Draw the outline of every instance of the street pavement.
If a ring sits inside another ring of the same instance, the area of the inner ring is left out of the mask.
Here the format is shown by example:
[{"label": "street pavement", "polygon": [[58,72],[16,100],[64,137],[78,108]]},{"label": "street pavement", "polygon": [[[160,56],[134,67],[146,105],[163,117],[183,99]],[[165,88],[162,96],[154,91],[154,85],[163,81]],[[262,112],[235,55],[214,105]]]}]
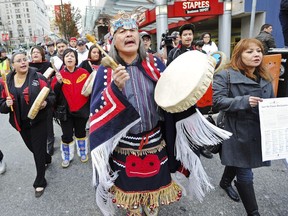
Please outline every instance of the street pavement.
[{"label": "street pavement", "polygon": [[[7,169],[6,173],[0,176],[0,216],[93,216],[98,216],[102,215],[95,203],[95,193],[91,183],[92,175],[91,161],[82,164],[76,154],[69,168],[65,169],[61,168],[61,158],[59,146],[61,133],[61,128],[56,124],[54,125],[56,141],[55,142],[55,152],[52,163],[48,168],[46,174],[48,185],[42,197],[38,198],[34,198],[34,189],[32,186],[35,176],[35,167],[32,155],[26,147],[19,134],[8,122],[8,115],[0,114],[0,148],[4,154],[4,159],[7,164]],[[225,193],[218,185],[223,171],[223,167],[220,162],[218,154],[212,159],[201,158],[204,167],[210,177],[215,189],[207,194],[202,203],[190,200],[184,196],[179,202],[166,206],[160,208],[159,216],[238,216],[246,215],[244,208],[241,202],[237,203],[229,199]],[[254,184],[260,212],[261,216],[288,216],[288,168],[283,160],[273,161],[271,167],[265,167],[253,170],[255,179]],[[119,209],[115,215],[124,216],[125,212]]]}]

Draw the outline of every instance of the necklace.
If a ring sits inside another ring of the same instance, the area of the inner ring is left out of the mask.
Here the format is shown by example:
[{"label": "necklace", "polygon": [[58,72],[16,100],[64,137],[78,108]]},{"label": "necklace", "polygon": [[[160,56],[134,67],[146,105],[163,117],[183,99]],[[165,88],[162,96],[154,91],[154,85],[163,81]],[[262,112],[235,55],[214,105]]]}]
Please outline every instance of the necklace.
[{"label": "necklace", "polygon": [[16,87],[21,87],[24,83],[26,79],[26,76],[21,78],[20,78],[16,75],[14,76],[15,80],[14,78],[15,86]]}]

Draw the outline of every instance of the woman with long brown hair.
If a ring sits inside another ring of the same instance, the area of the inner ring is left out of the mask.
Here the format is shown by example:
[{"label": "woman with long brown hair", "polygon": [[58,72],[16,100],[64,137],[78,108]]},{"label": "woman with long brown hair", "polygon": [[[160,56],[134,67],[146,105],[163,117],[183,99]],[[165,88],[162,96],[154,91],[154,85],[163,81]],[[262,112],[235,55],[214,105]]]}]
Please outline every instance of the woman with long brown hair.
[{"label": "woman with long brown hair", "polygon": [[98,49],[96,45],[92,45],[89,50],[88,57],[88,58],[81,63],[79,67],[86,69],[90,74],[91,74],[93,70],[97,70],[101,63],[102,57],[100,50]]},{"label": "woman with long brown hair", "polygon": [[224,129],[233,133],[232,137],[228,140],[223,141],[221,153],[221,163],[226,166],[219,186],[224,189],[230,198],[239,202],[239,197],[230,184],[236,176],[235,185],[248,215],[259,215],[258,208],[253,185],[253,173],[251,169],[270,165],[270,161],[262,162],[261,141],[260,123],[258,105],[264,98],[270,98],[274,97],[273,87],[271,83],[272,79],[268,71],[265,69],[263,61],[264,50],[261,42],[256,39],[243,39],[238,42],[233,51],[231,60],[226,69],[215,74],[213,84],[213,107],[225,113]]}]

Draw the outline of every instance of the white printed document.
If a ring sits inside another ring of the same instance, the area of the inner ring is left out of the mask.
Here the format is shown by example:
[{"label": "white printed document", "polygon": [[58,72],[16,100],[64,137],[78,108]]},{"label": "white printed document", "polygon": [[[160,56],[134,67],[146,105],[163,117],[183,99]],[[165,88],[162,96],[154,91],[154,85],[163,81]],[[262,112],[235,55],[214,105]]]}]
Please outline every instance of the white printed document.
[{"label": "white printed document", "polygon": [[262,157],[263,161],[281,159],[288,158],[288,97],[284,97],[280,98],[262,99],[264,101],[259,103],[260,124],[261,130]]}]

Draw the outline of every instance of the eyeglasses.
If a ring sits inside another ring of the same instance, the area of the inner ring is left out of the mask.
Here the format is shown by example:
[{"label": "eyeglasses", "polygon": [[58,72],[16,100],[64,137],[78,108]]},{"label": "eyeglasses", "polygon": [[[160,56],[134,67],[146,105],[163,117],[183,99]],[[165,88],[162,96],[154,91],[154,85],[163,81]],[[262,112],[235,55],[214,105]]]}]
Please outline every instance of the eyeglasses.
[{"label": "eyeglasses", "polygon": [[28,58],[22,58],[24,59],[19,59],[13,62],[20,63],[23,61],[23,62],[27,62],[28,60]]},{"label": "eyeglasses", "polygon": [[141,39],[145,42],[151,41],[151,39],[149,38],[143,38]]}]

